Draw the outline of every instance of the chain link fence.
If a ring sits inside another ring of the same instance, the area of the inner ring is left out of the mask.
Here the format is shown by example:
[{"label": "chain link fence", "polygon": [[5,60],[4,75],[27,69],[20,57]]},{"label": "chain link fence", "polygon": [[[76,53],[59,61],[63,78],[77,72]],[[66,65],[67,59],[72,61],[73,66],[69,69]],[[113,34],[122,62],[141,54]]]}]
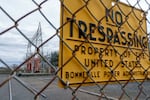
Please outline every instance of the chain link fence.
[{"label": "chain link fence", "polygon": [[[150,73],[149,36],[150,17],[149,13],[150,9],[150,2],[147,0],[135,0],[131,1],[127,0],[73,0],[31,0],[25,2],[16,0],[14,1],[7,1],[2,0],[0,3],[0,14],[3,18],[0,18],[0,60],[1,70],[3,67],[9,69],[7,75],[1,75],[0,84],[0,95],[6,94],[4,91],[8,92],[7,99],[12,100],[17,100],[16,93],[22,92],[23,93],[18,95],[23,99],[27,100],[32,99],[38,100],[69,99],[82,100],[87,99],[118,100],[130,100],[134,99],[139,100],[146,100],[150,99],[150,87],[149,83]],[[27,77],[19,77],[18,74],[20,70],[25,70],[28,62],[37,57],[41,58],[40,67],[41,69],[35,67],[35,72],[39,72],[32,75],[44,75],[38,73],[46,73],[42,70],[48,66],[51,70],[51,74],[47,74],[48,78],[44,76],[38,76],[38,82],[36,79],[37,76]],[[55,51],[59,49],[59,65],[57,66],[52,64],[49,60],[46,55],[48,51]],[[41,25],[38,29],[34,37],[34,30],[40,21]],[[18,86],[23,86],[23,90],[14,90],[18,88]],[[29,91],[32,95],[24,97]],[[27,50],[27,44],[30,44],[31,48]],[[13,63],[17,63],[17,65],[12,66]],[[40,88],[35,86],[40,84]],[[42,31],[40,27],[44,27]],[[5,100],[2,96],[3,100]]]}]

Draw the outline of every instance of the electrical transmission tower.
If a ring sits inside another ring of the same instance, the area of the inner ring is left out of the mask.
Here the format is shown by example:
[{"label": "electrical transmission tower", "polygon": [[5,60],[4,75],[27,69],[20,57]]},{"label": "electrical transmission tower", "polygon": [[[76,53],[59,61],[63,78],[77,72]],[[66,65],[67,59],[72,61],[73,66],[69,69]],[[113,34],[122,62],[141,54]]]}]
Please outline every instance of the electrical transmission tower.
[{"label": "electrical transmission tower", "polygon": [[[39,23],[37,31],[33,36],[28,43],[27,47],[27,51],[26,58],[29,58],[33,53],[34,52],[36,51],[36,47],[37,47],[43,42],[42,37],[42,33],[41,24]],[[39,55],[35,55],[35,57],[31,58],[27,63],[27,71],[30,72],[40,72],[40,69],[43,68],[43,64],[41,63],[44,61],[41,61],[41,57]],[[40,50],[39,52],[42,56],[43,54],[43,47],[40,47],[39,50]]]}]

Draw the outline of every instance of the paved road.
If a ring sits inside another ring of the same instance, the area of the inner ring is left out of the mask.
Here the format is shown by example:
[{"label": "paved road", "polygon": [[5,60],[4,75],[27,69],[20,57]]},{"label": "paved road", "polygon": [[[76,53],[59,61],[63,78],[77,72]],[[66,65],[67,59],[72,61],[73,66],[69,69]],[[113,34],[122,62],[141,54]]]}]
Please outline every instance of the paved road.
[{"label": "paved road", "polygon": [[[135,83],[129,83],[125,88],[121,88],[121,85],[116,85],[114,84],[108,85],[102,90],[104,94],[110,97],[117,98],[119,98],[122,92],[125,91],[124,93],[123,100],[134,100],[135,98],[141,90],[138,88],[139,84]],[[48,98],[40,97],[40,100],[71,100],[72,98],[72,92],[70,89],[66,89],[58,88],[57,84],[57,80],[55,80],[44,92],[44,93],[47,97]],[[12,100],[34,100],[34,95],[20,84],[19,82],[14,79],[10,80],[12,88],[11,87],[12,95]],[[35,76],[33,77],[20,77],[21,81],[22,80],[30,86],[31,86],[39,90],[47,83],[49,82],[49,80],[54,76]],[[97,95],[99,92],[99,88],[95,86],[85,86],[81,88],[80,88],[82,92],[78,91],[77,95],[76,93],[78,99],[81,100],[96,100],[98,99],[97,96],[87,94],[83,92],[89,91],[96,93],[95,95]],[[144,100],[150,96],[150,81],[146,81],[148,82],[144,82],[143,86],[141,95],[140,95],[138,100]],[[8,83],[1,87],[0,90],[0,100],[9,100],[9,92]],[[7,76],[5,75],[0,75],[0,84]],[[103,86],[101,85],[100,85],[101,87]],[[82,90],[83,88],[83,91]],[[84,91],[85,90],[87,91]]]},{"label": "paved road", "polygon": [[[70,89],[66,89],[58,88],[57,84],[57,80],[53,82],[44,92],[44,93],[46,96],[46,98],[45,98],[41,96],[40,95],[40,100],[71,100],[72,98],[72,93]],[[34,100],[34,95],[24,87],[17,81],[14,79],[11,80],[12,91],[11,89],[12,93],[12,98],[13,96],[12,100]],[[46,76],[41,77],[37,76],[39,77],[33,76],[35,77],[20,77],[20,79],[24,81],[26,83],[28,83],[28,85],[37,89],[38,90],[43,89],[41,88],[47,84],[52,77],[47,77],[49,76],[45,77]],[[0,89],[0,100],[9,100],[9,85],[8,83],[6,84],[2,87]],[[95,98],[96,100],[96,97],[94,96],[89,96],[88,94],[84,94],[84,96],[81,96],[81,94],[79,94],[76,96],[83,100],[88,99],[86,100],[91,100]],[[4,81],[4,79],[7,79],[5,78],[9,76],[4,75],[0,75],[0,83]]]}]

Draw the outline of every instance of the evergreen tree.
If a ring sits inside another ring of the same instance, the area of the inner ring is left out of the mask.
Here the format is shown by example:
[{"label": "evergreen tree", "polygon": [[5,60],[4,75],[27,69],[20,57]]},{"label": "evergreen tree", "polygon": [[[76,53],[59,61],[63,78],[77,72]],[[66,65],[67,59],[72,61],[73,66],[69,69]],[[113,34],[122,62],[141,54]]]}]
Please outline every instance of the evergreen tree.
[{"label": "evergreen tree", "polygon": [[51,52],[50,57],[50,61],[54,66],[58,66],[58,51],[53,51],[55,52]]}]

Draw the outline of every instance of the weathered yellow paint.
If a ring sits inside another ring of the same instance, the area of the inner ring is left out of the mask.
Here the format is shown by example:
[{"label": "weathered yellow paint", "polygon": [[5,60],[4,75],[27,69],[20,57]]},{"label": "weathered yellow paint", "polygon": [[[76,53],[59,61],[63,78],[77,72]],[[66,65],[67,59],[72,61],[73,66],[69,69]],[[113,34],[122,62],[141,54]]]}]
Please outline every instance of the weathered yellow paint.
[{"label": "weathered yellow paint", "polygon": [[[84,80],[84,84],[92,83],[96,82],[101,83],[101,82],[114,81],[118,80],[121,81],[125,81],[131,79],[136,79],[138,80],[145,79],[146,75],[144,71],[150,67],[148,56],[149,58],[148,48],[147,41],[148,43],[147,34],[146,23],[146,19],[143,11],[139,10],[140,9],[133,8],[125,4],[118,2],[116,6],[111,4],[115,4],[114,0],[103,0],[101,3],[100,0],[90,0],[86,3],[81,0],[62,0],[64,6],[61,7],[61,26],[63,26],[61,29],[60,35],[62,39],[60,41],[59,66],[60,70],[59,77],[66,83],[70,85],[74,85],[82,83]],[[80,29],[86,33],[83,34],[80,30]],[[84,34],[87,36],[87,39],[84,38]],[[87,75],[88,69],[90,71]]]}]

